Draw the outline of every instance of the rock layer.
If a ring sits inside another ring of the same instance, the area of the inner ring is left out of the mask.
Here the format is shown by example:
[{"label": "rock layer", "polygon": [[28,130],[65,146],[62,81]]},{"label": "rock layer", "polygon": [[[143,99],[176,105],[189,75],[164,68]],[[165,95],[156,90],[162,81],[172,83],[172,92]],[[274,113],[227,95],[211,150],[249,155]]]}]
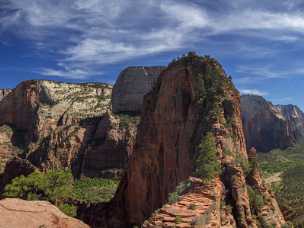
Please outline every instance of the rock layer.
[{"label": "rock layer", "polygon": [[245,95],[241,97],[241,106],[244,129],[247,144],[247,148],[251,148],[253,146],[259,151],[266,152],[276,148],[280,148],[283,149],[287,147],[292,146],[296,143],[303,142],[304,138],[304,114],[297,106],[291,105],[274,105],[263,98],[264,97],[253,95]]},{"label": "rock layer", "polygon": [[64,214],[57,208],[48,202],[42,201],[26,201],[18,199],[5,199],[0,201],[0,227],[3,228],[21,227],[26,228],[36,228],[40,227],[57,228],[89,228],[89,226],[82,222],[76,219],[69,217]]},{"label": "rock layer", "polygon": [[151,91],[159,75],[164,68],[165,67],[129,67],[122,71],[117,80],[115,84],[113,89],[112,102],[113,112],[116,113],[126,112],[129,113],[140,113],[142,109],[143,98],[145,94]]}]

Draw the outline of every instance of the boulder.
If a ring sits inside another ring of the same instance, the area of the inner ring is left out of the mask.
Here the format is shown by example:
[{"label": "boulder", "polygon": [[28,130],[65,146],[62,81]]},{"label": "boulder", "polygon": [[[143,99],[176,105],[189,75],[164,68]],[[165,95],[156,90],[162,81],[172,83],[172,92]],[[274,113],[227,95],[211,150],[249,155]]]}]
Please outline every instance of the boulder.
[{"label": "boulder", "polygon": [[4,199],[0,201],[0,227],[3,228],[21,227],[24,228],[89,228],[89,226],[79,220],[70,217],[61,212],[60,210],[50,203],[45,201],[27,201],[19,199]]}]

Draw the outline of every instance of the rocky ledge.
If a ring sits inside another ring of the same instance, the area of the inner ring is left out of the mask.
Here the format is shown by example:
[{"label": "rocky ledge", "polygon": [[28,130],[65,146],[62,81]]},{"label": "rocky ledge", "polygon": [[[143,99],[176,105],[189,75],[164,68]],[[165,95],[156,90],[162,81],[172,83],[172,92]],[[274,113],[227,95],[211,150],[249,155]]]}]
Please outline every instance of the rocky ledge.
[{"label": "rocky ledge", "polygon": [[57,208],[48,202],[42,201],[26,201],[19,199],[5,199],[0,201],[0,227],[3,228],[21,227],[28,228],[78,228],[89,228],[89,226],[79,220],[69,217],[64,214]]}]

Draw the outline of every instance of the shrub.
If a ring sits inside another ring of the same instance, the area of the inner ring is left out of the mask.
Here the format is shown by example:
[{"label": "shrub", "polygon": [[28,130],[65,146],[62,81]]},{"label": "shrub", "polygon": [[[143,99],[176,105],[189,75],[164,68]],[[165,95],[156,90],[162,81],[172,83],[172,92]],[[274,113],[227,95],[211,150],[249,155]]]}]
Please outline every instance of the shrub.
[{"label": "shrub", "polygon": [[88,203],[106,202],[111,200],[115,193],[118,186],[119,182],[118,180],[105,179],[101,178],[82,178],[84,179],[76,180],[74,184],[73,194],[73,198],[78,201]]},{"label": "shrub", "polygon": [[118,186],[118,181],[114,180],[93,178],[85,178],[74,181],[72,174],[68,171],[55,170],[43,173],[37,171],[26,177],[22,176],[13,179],[12,183],[7,185],[5,188],[4,196],[8,197],[21,198],[27,200],[44,200],[49,201],[54,204],[65,213],[71,216],[76,216],[77,207],[73,204],[74,202],[87,203],[92,203],[107,202],[111,200]]},{"label": "shrub", "polygon": [[184,194],[187,189],[191,188],[192,184],[193,183],[189,180],[185,180],[187,181],[183,181],[179,183],[176,187],[175,191],[169,194],[168,201],[171,204],[175,203],[179,200],[179,196],[183,194]]},{"label": "shrub", "polygon": [[214,178],[216,176],[220,174],[221,167],[217,155],[217,151],[215,142],[214,137],[212,133],[208,133],[203,139],[201,143],[198,146],[198,157],[196,158],[195,165],[196,169],[195,172],[196,176],[197,176],[208,182]]},{"label": "shrub", "polygon": [[178,215],[176,215],[175,222],[177,224],[181,223],[182,222],[182,218]]},{"label": "shrub", "polygon": [[249,200],[252,212],[255,214],[259,214],[257,213],[265,204],[264,199],[262,195],[255,189],[249,186],[247,186]]},{"label": "shrub", "polygon": [[13,179],[12,183],[6,186],[5,189],[4,196],[9,197],[18,197],[23,199],[34,200],[47,200],[57,205],[64,199],[68,198],[72,192],[73,182],[73,178],[71,172],[59,171],[51,171],[46,173],[42,173],[37,171],[27,176],[28,177],[22,176]]},{"label": "shrub", "polygon": [[187,207],[191,210],[195,210],[197,206],[194,204],[192,203]]}]

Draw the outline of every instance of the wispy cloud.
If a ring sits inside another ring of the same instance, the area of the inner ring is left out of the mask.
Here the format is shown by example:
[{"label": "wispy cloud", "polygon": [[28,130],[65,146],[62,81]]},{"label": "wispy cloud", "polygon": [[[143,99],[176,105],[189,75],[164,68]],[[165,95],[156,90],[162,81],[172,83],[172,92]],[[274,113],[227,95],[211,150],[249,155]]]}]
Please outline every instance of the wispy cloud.
[{"label": "wispy cloud", "polygon": [[254,95],[265,96],[269,93],[255,89],[240,89],[241,94],[247,94]]},{"label": "wispy cloud", "polygon": [[[139,0],[113,0],[109,1],[99,0],[64,0],[58,1],[36,0],[4,0],[6,4],[0,5],[0,32],[6,31],[15,32],[19,36],[29,38],[37,43],[36,47],[47,50],[47,44],[52,43],[52,50],[57,50],[56,55],[58,65],[56,69],[43,69],[40,74],[72,78],[85,78],[106,64],[115,63],[129,59],[139,57],[186,48],[191,49],[197,45],[211,40],[218,35],[229,35],[233,34],[240,37],[247,37],[272,40],[276,42],[296,42],[304,37],[304,15],[298,11],[299,3],[295,1],[280,3],[269,1],[265,4],[260,4],[252,0],[242,1],[238,0],[229,2],[222,0],[212,2],[203,0],[200,4],[196,1],[150,0],[145,1]],[[258,53],[257,57],[263,57],[270,54],[274,50],[264,47],[243,45],[241,42],[238,51],[245,53]],[[269,77],[283,76],[265,68],[264,69],[246,70],[257,75],[263,74]],[[225,6],[225,12],[218,6]],[[233,46],[229,51],[236,51]],[[276,11],[271,9],[276,7]]]},{"label": "wispy cloud", "polygon": [[300,66],[291,66],[290,68],[286,69],[287,68],[284,69],[277,67],[269,65],[263,66],[239,66],[236,71],[240,74],[242,75],[251,76],[256,76],[253,78],[258,79],[262,79],[262,80],[266,79],[283,78],[295,76],[303,76],[304,74],[304,67]]},{"label": "wispy cloud", "polygon": [[42,74],[42,75],[51,76],[68,78],[73,79],[84,79],[88,77],[88,75],[92,74],[92,72],[89,72],[82,69],[70,69],[58,70],[52,69],[44,68],[38,71],[38,72]]}]

